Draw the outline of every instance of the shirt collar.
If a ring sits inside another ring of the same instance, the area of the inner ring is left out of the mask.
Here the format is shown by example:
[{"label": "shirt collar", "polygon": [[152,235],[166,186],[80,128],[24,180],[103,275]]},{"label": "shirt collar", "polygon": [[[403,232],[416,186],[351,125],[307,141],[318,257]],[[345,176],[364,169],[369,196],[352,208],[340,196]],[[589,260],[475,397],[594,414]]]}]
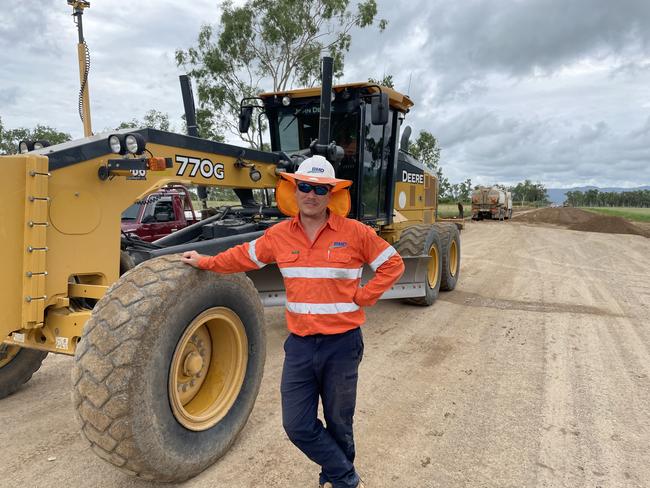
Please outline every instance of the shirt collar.
[{"label": "shirt collar", "polygon": [[[328,219],[325,223],[333,230],[338,232],[340,225],[342,217],[339,216],[328,210],[328,215],[329,213]],[[300,218],[299,220],[299,214],[292,218],[291,225],[293,230],[297,227],[301,227]]]}]

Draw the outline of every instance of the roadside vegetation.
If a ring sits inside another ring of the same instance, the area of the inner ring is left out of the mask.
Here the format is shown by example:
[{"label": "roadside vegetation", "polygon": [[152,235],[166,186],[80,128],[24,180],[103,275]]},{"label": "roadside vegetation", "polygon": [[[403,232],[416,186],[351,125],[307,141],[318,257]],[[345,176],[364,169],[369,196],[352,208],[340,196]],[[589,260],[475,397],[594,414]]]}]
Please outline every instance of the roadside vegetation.
[{"label": "roadside vegetation", "polygon": [[570,206],[579,207],[608,207],[650,208],[650,190],[638,190],[619,192],[602,192],[597,189],[591,189],[585,192],[577,191],[570,191],[566,193],[566,201]]},{"label": "roadside vegetation", "polygon": [[12,129],[8,128],[3,125],[2,119],[0,116],[0,155],[11,154],[16,154],[18,151],[18,145],[21,140],[30,140],[34,141],[45,140],[52,144],[57,144],[71,140],[71,135],[67,133],[59,131],[51,127],[39,124],[33,129],[23,127]]},{"label": "roadside vegetation", "polygon": [[620,207],[580,207],[585,210],[605,215],[621,217],[632,221],[645,222],[650,222],[650,208]]}]

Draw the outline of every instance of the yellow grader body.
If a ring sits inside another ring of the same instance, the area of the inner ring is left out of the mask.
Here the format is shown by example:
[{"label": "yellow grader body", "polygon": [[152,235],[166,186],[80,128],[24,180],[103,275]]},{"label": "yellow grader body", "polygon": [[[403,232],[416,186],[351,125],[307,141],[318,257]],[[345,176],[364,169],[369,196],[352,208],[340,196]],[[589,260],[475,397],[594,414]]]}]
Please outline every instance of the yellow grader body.
[{"label": "yellow grader body", "polygon": [[[198,151],[157,144],[148,144],[147,149],[161,158],[175,158],[185,153],[188,158],[213,169],[211,178],[202,177],[199,166],[195,176],[190,176],[196,165],[186,164],[186,179],[179,175],[182,163],[176,163],[174,168],[149,173],[148,179],[134,179],[131,170],[113,170],[109,179],[101,180],[98,176],[101,167],[106,167],[111,156],[106,149],[105,155],[52,170],[46,155],[34,154],[1,157],[8,174],[0,182],[0,190],[5,197],[5,203],[0,209],[0,250],[6,261],[0,284],[0,305],[6,312],[5,319],[0,324],[0,333],[6,343],[48,351],[72,354],[91,311],[87,309],[75,311],[70,299],[99,299],[119,276],[120,250],[120,216],[125,208],[155,190],[171,182],[212,185],[216,183],[224,187],[271,188],[276,185],[275,164],[264,164],[261,180],[252,183],[245,171],[235,168],[236,157]],[[85,146],[98,140],[104,146],[107,136],[94,136],[82,141]],[[74,152],[75,142],[62,145],[72,147],[67,151]],[[46,153],[54,149],[48,148],[39,152]]]}]

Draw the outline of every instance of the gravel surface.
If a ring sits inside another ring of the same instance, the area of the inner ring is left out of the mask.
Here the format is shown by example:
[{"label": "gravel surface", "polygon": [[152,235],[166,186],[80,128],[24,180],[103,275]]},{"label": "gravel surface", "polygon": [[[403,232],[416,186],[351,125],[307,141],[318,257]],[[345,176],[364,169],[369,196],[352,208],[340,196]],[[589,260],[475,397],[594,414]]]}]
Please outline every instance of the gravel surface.
[{"label": "gravel surface", "polygon": [[[462,275],[456,291],[442,294],[434,306],[423,308],[385,301],[368,311],[356,422],[358,466],[369,488],[646,487],[650,485],[650,240],[639,236],[583,232],[519,223],[515,221],[469,223],[462,235]],[[71,358],[51,355],[26,387],[0,402],[0,468],[4,487],[61,486],[84,487],[150,487],[154,484],[131,479],[96,457],[80,437],[72,409],[70,382]],[[190,487],[267,488],[317,487],[317,468],[293,447],[282,432],[278,393],[285,331],[281,308],[266,310],[269,344],[264,382],[253,415],[233,448],[221,461],[182,486]]]}]

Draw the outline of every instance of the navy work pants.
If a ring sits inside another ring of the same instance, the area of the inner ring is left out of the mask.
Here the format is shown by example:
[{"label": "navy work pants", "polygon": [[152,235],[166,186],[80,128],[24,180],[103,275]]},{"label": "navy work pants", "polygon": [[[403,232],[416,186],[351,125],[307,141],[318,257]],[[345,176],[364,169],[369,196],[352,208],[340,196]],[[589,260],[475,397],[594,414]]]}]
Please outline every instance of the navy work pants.
[{"label": "navy work pants", "polygon": [[[326,335],[319,334],[305,337],[290,334],[285,343],[285,359],[281,383],[283,426],[290,440],[313,461],[321,466],[320,483],[331,482],[335,488],[355,488],[360,481],[353,464],[355,455],[353,435],[353,418],[355,410],[358,368],[362,358],[364,345],[360,327],[342,334]],[[326,428],[317,417],[319,397],[322,402]]]}]

